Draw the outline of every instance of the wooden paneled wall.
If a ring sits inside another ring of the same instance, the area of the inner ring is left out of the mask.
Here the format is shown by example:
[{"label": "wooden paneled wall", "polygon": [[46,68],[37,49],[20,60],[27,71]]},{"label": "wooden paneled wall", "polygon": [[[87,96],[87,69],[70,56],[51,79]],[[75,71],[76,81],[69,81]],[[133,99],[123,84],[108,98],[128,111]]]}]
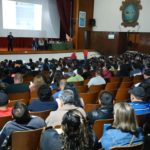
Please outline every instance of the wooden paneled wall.
[{"label": "wooden paneled wall", "polygon": [[[14,47],[17,48],[32,48],[32,42],[33,38],[27,38],[15,37],[14,40]],[[6,48],[7,46],[7,37],[0,37],[0,48]]]}]

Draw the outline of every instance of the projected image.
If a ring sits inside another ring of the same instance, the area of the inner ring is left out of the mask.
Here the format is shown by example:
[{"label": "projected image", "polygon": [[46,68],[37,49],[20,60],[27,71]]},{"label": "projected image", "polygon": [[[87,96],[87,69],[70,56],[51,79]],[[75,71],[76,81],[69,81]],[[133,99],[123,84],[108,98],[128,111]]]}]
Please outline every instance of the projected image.
[{"label": "projected image", "polygon": [[41,30],[42,18],[42,5],[40,4],[36,4],[20,2],[16,1],[8,0],[2,0],[2,5],[3,11],[2,9],[3,17],[3,28],[6,29],[13,29],[30,30]]}]

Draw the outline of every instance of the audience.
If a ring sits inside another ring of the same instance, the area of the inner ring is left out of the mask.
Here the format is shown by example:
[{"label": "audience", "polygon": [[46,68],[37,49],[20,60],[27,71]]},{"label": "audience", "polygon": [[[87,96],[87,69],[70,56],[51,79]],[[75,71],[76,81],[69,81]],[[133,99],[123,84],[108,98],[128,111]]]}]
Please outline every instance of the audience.
[{"label": "audience", "polygon": [[130,96],[130,98],[131,102],[129,103],[133,108],[135,110],[135,114],[137,115],[146,114],[150,114],[150,105],[149,101],[146,101],[145,96],[146,98],[146,94],[143,87],[134,87],[129,90]]},{"label": "audience", "polygon": [[127,103],[116,103],[114,106],[114,121],[112,125],[112,126],[107,127],[106,132],[105,130],[102,137],[100,140],[101,143],[103,148],[106,150],[108,150],[111,148],[109,147],[118,146],[122,146],[126,145],[137,144],[143,141],[143,137],[144,138],[142,133],[142,129],[138,127],[136,119],[133,108]]},{"label": "audience", "polygon": [[10,84],[8,87],[6,87],[5,91],[7,94],[12,93],[24,92],[28,92],[29,90],[29,89],[28,85],[23,83],[23,78],[22,74],[18,73],[17,72],[14,76],[14,84]]},{"label": "audience", "polygon": [[1,147],[3,143],[6,138],[8,139],[8,138],[14,131],[18,131],[31,130],[44,127],[45,125],[45,123],[43,119],[39,117],[34,117],[30,116],[29,112],[28,111],[27,107],[24,103],[18,102],[14,105],[12,112],[12,116],[14,120],[7,122],[4,126],[0,133],[0,145]]},{"label": "audience", "polygon": [[87,117],[90,123],[93,124],[95,120],[104,119],[109,119],[113,118],[113,100],[114,96],[112,95],[113,94],[107,91],[104,91],[100,93],[99,98],[100,107],[92,111],[87,113]]},{"label": "audience", "polygon": [[50,128],[48,129],[42,134],[41,139],[40,146],[41,150],[60,150],[61,148],[65,150],[97,150],[99,149],[98,145],[97,140],[94,133],[91,128],[88,127],[88,124],[86,119],[79,110],[75,109],[71,110],[70,110],[66,113],[64,115],[62,119],[61,126],[61,130],[60,128],[59,135],[56,131],[57,129],[55,130]]},{"label": "audience", "polygon": [[88,84],[88,88],[89,87],[93,85],[97,85],[106,84],[106,82],[102,76],[101,75],[101,71],[99,68],[97,71],[96,69],[95,77],[91,78],[88,83],[87,86]]},{"label": "audience", "polygon": [[9,116],[13,115],[12,114],[12,107],[8,107],[7,104],[8,106],[9,99],[6,93],[2,92],[0,92],[0,117]]},{"label": "audience", "polygon": [[85,111],[80,107],[75,106],[76,102],[75,104],[75,99],[73,91],[69,90],[64,90],[60,96],[59,99],[59,107],[56,111],[52,111],[48,117],[47,116],[46,122],[47,126],[51,126],[53,127],[61,125],[61,122],[64,114],[70,110],[75,109],[79,110],[82,114],[84,116],[86,116]]},{"label": "audience", "polygon": [[48,85],[41,85],[43,86],[39,87],[38,91],[38,95],[39,99],[38,100],[34,100],[29,104],[28,109],[31,111],[37,112],[38,111],[52,110],[52,111],[57,109],[58,105],[56,101],[53,100],[55,99],[53,99],[51,90]]}]

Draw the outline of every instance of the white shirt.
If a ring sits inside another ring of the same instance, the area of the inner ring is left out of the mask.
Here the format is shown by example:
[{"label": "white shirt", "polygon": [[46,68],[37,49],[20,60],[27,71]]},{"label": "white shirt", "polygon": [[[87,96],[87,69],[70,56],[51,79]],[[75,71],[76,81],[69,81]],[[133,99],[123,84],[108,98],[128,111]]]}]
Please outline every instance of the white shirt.
[{"label": "white shirt", "polygon": [[99,76],[98,76],[91,78],[87,85],[88,85],[89,88],[91,85],[99,85],[106,84],[106,82],[103,77]]}]

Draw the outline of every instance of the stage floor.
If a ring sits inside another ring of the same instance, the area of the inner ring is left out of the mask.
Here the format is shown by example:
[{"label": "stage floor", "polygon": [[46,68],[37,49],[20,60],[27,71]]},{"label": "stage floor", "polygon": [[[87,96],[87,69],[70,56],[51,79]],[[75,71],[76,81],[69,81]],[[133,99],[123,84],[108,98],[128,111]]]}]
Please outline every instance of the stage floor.
[{"label": "stage floor", "polygon": [[[75,52],[77,56],[78,59],[84,59],[83,51],[84,51],[83,49],[75,50],[76,49],[68,50],[53,50],[41,51],[25,50],[25,48],[23,52],[23,49],[19,50],[19,48],[17,51],[15,48],[13,52],[4,51],[0,51],[0,61],[2,61],[6,59],[11,60],[16,60],[20,59],[26,61],[24,62],[28,62],[31,57],[34,60],[32,61],[37,61],[40,57],[44,60],[45,58],[52,59],[57,59],[66,57],[70,57],[73,52]],[[89,52],[89,58],[94,57],[96,57],[100,55],[99,53],[93,50],[88,50]]]}]

